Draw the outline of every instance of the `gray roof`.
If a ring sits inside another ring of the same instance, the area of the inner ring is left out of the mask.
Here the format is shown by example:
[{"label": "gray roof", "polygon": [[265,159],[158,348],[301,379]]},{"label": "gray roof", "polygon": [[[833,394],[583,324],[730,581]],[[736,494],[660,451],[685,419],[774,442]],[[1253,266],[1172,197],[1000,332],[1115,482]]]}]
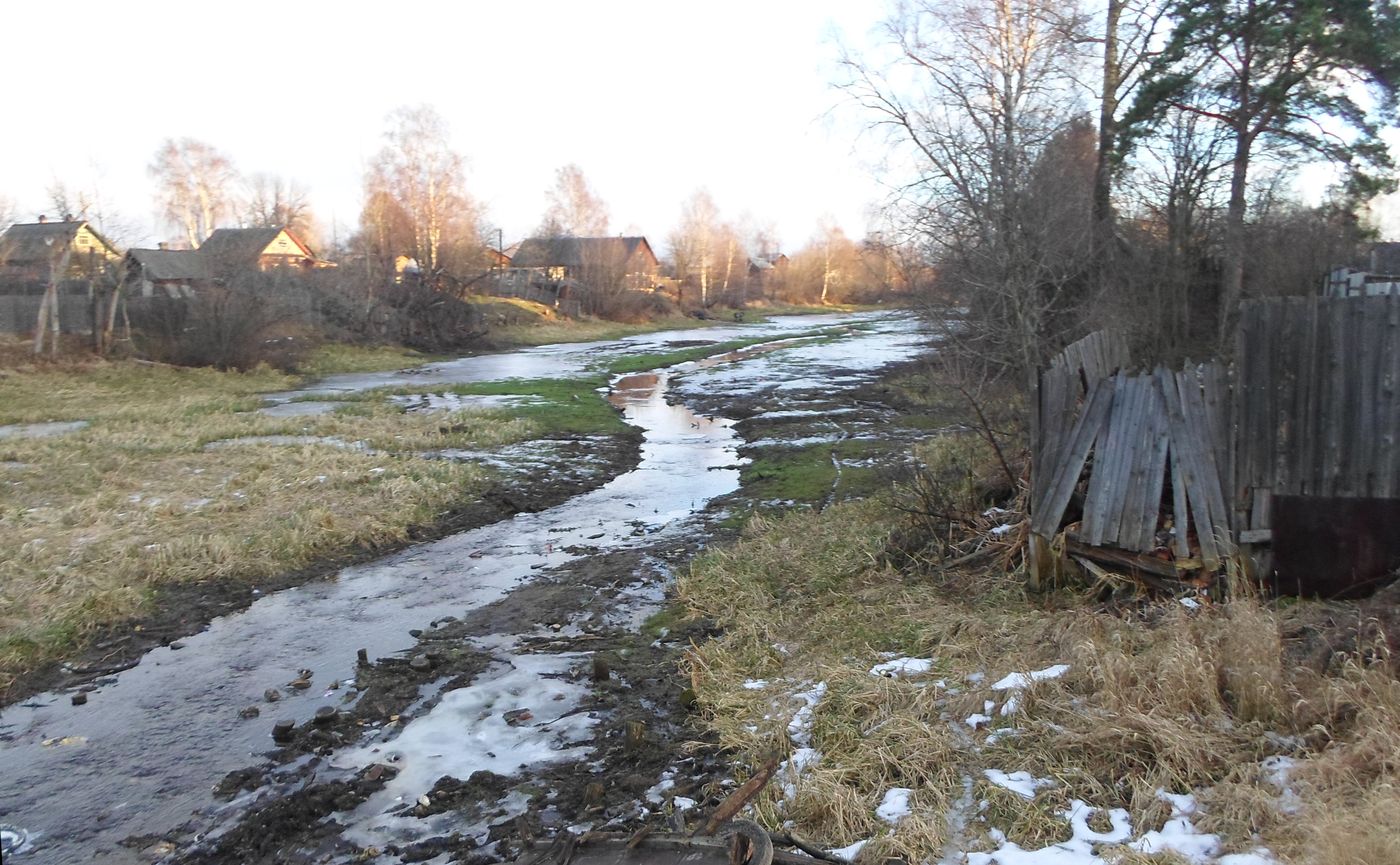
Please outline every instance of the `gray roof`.
[{"label": "gray roof", "polygon": [[[52,260],[56,250],[60,250],[72,244],[81,228],[88,224],[84,221],[68,221],[19,224],[11,225],[0,237],[0,262],[12,265],[46,263]],[[90,231],[110,250],[114,251],[110,243],[89,225]]]},{"label": "gray roof", "polygon": [[574,237],[530,238],[522,241],[511,262],[514,267],[581,267],[588,263],[595,263],[608,260],[627,261],[640,252],[650,257],[652,264],[657,260],[645,237]]},{"label": "gray roof", "polygon": [[129,257],[139,265],[141,273],[145,278],[155,281],[194,282],[209,279],[210,274],[207,260],[197,251],[183,250],[133,249],[128,252]]},{"label": "gray roof", "polygon": [[[283,229],[279,227],[268,228],[218,228],[201,244],[199,251],[211,261],[220,265],[255,265],[259,257],[268,245],[272,243]],[[302,248],[306,249],[300,240],[291,235]]]}]

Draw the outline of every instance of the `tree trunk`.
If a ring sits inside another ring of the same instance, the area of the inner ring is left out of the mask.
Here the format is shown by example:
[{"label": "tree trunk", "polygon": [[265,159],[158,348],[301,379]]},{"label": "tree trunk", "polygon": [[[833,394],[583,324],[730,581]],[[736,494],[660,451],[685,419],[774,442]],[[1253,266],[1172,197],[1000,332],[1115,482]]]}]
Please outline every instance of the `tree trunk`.
[{"label": "tree trunk", "polygon": [[1103,254],[1112,231],[1113,213],[1112,198],[1112,175],[1114,151],[1116,147],[1117,129],[1118,89],[1121,83],[1121,73],[1118,52],[1118,30],[1122,9],[1122,0],[1108,0],[1104,45],[1103,78],[1100,99],[1100,114],[1093,197],[1093,215],[1096,240],[1099,244],[1098,254]]},{"label": "tree trunk", "polygon": [[1245,262],[1245,236],[1246,188],[1250,154],[1250,140],[1248,131],[1236,131],[1235,152],[1232,162],[1231,187],[1224,238],[1223,269],[1219,306],[1217,342],[1222,350],[1228,347],[1243,294],[1243,281]]}]

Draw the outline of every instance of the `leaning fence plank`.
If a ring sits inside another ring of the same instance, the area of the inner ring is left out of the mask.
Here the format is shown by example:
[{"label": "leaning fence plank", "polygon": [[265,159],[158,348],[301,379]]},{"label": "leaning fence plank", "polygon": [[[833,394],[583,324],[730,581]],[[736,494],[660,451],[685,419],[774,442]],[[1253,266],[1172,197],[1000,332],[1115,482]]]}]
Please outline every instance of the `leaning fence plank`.
[{"label": "leaning fence plank", "polygon": [[1066,455],[1056,466],[1039,513],[1033,516],[1032,529],[1045,537],[1052,537],[1058,532],[1060,521],[1076,486],[1091,447],[1106,419],[1114,397],[1113,381],[1105,379],[1092,384],[1085,406],[1070,436]]},{"label": "leaning fence plank", "polygon": [[1125,373],[1120,372],[1113,380],[1115,399],[1097,439],[1085,502],[1082,532],[1091,544],[1096,546],[1104,543],[1106,522],[1114,495],[1124,438],[1125,413],[1129,400],[1128,379]]},{"label": "leaning fence plank", "polygon": [[1189,542],[1190,516],[1185,479],[1185,474],[1180,461],[1179,449],[1169,445],[1173,499],[1173,550],[1176,558],[1181,559],[1189,558],[1191,552]]},{"label": "leaning fence plank", "polygon": [[1209,420],[1202,397],[1200,379],[1194,371],[1179,373],[1177,377],[1181,387],[1184,416],[1190,429],[1196,434],[1199,468],[1212,519],[1211,526],[1216,530],[1228,533],[1230,524],[1224,490],[1214,458],[1209,429]]},{"label": "leaning fence plank", "polygon": [[1212,570],[1219,565],[1219,558],[1213,534],[1213,522],[1198,456],[1198,439],[1188,425],[1183,412],[1180,393],[1175,376],[1163,369],[1163,391],[1166,401],[1171,430],[1172,444],[1178,451],[1189,506],[1197,526],[1197,534],[1203,562]]},{"label": "leaning fence plank", "polygon": [[1145,481],[1144,452],[1151,439],[1146,436],[1147,426],[1145,417],[1149,379],[1145,376],[1136,376],[1131,379],[1131,402],[1125,427],[1122,465],[1118,471],[1118,490],[1110,507],[1105,532],[1106,538],[1120,547],[1133,548],[1136,530],[1132,532],[1134,540],[1124,540],[1124,528],[1128,525],[1136,526],[1140,521],[1139,511],[1141,496],[1141,490]]},{"label": "leaning fence plank", "polygon": [[1156,545],[1156,536],[1160,513],[1169,438],[1164,406],[1154,382],[1149,376],[1145,383],[1147,406],[1146,411],[1147,427],[1145,434],[1147,445],[1144,450],[1143,465],[1144,472],[1143,483],[1137,505],[1137,520],[1128,537],[1132,545],[1128,548],[1149,553]]}]

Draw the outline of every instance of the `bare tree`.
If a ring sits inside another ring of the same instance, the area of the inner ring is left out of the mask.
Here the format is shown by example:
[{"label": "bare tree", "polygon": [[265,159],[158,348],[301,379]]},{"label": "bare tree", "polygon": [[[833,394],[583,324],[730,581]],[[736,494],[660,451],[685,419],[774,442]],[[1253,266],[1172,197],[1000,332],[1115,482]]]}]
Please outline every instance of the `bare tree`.
[{"label": "bare tree", "polygon": [[166,139],[147,170],[157,184],[157,198],[163,218],[171,225],[183,231],[191,247],[198,247],[220,223],[233,213],[233,192],[237,179],[237,174],[230,159],[210,145],[192,138]]},{"label": "bare tree", "polygon": [[546,213],[539,232],[541,236],[555,236],[598,237],[607,235],[609,223],[608,207],[592,188],[578,165],[571,163],[556,170],[555,185],[546,192],[547,204]]},{"label": "bare tree", "polygon": [[241,207],[241,222],[250,227],[278,227],[290,229],[305,241],[312,241],[317,235],[316,221],[310,205],[309,194],[305,186],[276,174],[256,173],[248,178],[246,185],[246,195]]},{"label": "bare tree", "polygon": [[683,206],[680,226],[671,234],[670,243],[677,277],[683,283],[693,283],[698,289],[701,309],[707,307],[710,301],[709,296],[719,253],[721,226],[718,209],[709,192],[703,188],[696,191]]},{"label": "bare tree", "polygon": [[884,30],[898,58],[891,67],[877,68],[849,55],[843,59],[845,91],[913,158],[915,177],[903,187],[902,205],[916,211],[914,220],[942,258],[941,281],[977,312],[977,323],[959,332],[961,348],[992,364],[1010,364],[1028,376],[1060,334],[1054,333],[1088,261],[1063,259],[1064,243],[1047,250],[1038,243],[1047,233],[1024,230],[1045,201],[1032,194],[1031,180],[1049,143],[1071,122],[1078,48],[1063,22],[1079,19],[1073,0],[920,0],[899,6]]},{"label": "bare tree", "polygon": [[389,114],[384,146],[367,175],[366,187],[370,197],[379,192],[387,193],[408,216],[413,230],[414,256],[427,271],[435,272],[440,268],[445,239],[455,227],[461,229],[458,233],[475,238],[476,213],[474,205],[465,190],[464,161],[451,147],[448,127],[444,119],[429,105],[402,107]]}]

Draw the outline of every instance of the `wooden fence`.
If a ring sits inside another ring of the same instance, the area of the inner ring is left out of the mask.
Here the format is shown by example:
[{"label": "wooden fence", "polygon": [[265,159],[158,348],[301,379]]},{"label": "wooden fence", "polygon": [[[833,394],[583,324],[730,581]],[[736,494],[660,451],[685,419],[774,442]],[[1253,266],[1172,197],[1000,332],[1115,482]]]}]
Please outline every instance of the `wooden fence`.
[{"label": "wooden fence", "polygon": [[[1237,545],[1272,569],[1268,551],[1278,502],[1305,510],[1289,519],[1326,523],[1316,508],[1341,500],[1400,499],[1400,455],[1395,448],[1400,410],[1400,295],[1350,298],[1291,298],[1244,304],[1233,367],[1210,363],[1132,376],[1123,339],[1102,331],[1069,346],[1041,373],[1033,403],[1030,561],[1033,583],[1053,572],[1049,544],[1067,524],[1066,551],[1153,574],[1182,577],[1197,569],[1216,570]],[[1336,542],[1337,556],[1357,556],[1367,562],[1338,561],[1332,583],[1372,579],[1359,571],[1393,567],[1400,544],[1353,520],[1350,533]],[[1289,551],[1297,551],[1301,539],[1289,538]]]},{"label": "wooden fence", "polygon": [[1273,495],[1388,499],[1400,497],[1400,454],[1396,448],[1400,419],[1400,296],[1295,298],[1243,305],[1235,367],[1241,397],[1234,430],[1234,518],[1245,542],[1267,539]]}]

